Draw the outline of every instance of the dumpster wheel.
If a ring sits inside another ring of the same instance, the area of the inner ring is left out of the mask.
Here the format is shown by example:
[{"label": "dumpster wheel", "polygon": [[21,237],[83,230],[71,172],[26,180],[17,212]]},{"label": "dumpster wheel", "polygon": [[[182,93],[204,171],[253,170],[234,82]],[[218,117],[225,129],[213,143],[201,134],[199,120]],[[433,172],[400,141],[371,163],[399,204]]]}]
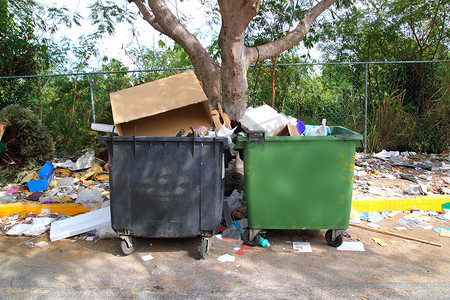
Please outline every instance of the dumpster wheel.
[{"label": "dumpster wheel", "polygon": [[200,257],[201,259],[205,259],[209,253],[210,246],[211,242],[209,239],[209,238],[202,237],[200,248]]},{"label": "dumpster wheel", "polygon": [[250,240],[250,231],[247,229],[246,228],[242,234],[242,238],[245,245],[252,246],[258,246],[260,242],[261,238],[260,234],[258,233],[254,236],[253,240]]},{"label": "dumpster wheel", "polygon": [[336,232],[335,235],[335,240],[332,239],[334,230],[329,229],[325,234],[325,237],[327,244],[333,247],[339,247],[343,242],[343,238],[342,234],[336,235]]},{"label": "dumpster wheel", "polygon": [[120,246],[121,245],[122,252],[126,255],[130,255],[131,254],[135,251],[136,247],[136,240],[135,238],[130,236],[125,236],[127,237],[121,237],[122,239]]}]

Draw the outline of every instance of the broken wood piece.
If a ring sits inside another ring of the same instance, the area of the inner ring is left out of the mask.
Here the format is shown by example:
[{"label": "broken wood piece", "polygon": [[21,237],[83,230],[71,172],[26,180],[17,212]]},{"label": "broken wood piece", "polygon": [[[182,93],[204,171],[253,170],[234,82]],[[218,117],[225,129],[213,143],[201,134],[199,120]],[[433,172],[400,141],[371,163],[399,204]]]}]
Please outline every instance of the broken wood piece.
[{"label": "broken wood piece", "polygon": [[411,240],[423,243],[428,244],[435,246],[442,247],[442,245],[441,244],[428,241],[421,239],[416,238],[407,236],[400,234],[390,232],[377,229],[357,224],[349,224],[352,226],[376,232],[393,236],[397,237]]},{"label": "broken wood piece", "polygon": [[212,110],[211,113],[214,125],[215,125],[216,130],[219,130],[221,128],[222,124],[220,120],[220,116],[218,111],[216,110]]},{"label": "broken wood piece", "polygon": [[232,129],[231,126],[231,121],[227,114],[224,112],[220,103],[218,103],[218,108],[219,114],[223,121],[223,123],[228,129]]}]

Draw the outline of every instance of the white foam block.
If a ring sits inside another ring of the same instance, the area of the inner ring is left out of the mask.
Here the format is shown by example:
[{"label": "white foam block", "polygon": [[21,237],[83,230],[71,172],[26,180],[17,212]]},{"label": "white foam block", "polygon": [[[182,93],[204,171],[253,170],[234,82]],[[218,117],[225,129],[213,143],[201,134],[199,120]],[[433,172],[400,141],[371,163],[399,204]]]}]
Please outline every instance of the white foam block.
[{"label": "white foam block", "polygon": [[100,226],[111,223],[110,207],[107,207],[77,216],[70,218],[58,221],[51,223],[50,234],[50,239],[52,242],[67,238],[76,235],[88,232]]}]

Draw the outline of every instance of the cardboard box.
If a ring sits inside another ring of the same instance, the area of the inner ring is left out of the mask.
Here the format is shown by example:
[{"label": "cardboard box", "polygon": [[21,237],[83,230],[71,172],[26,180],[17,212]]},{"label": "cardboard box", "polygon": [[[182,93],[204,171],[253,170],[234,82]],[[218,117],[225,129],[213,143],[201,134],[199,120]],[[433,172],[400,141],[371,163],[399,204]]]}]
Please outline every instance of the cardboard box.
[{"label": "cardboard box", "polygon": [[187,133],[191,132],[190,126],[195,130],[199,126],[212,127],[212,119],[207,98],[203,91],[201,86],[193,71],[183,73],[133,87],[110,94],[111,104],[114,122],[119,135],[135,136],[135,127],[138,136],[175,136],[182,128]]},{"label": "cardboard box", "polygon": [[42,179],[30,181],[27,182],[28,188],[30,192],[32,192],[45,191],[48,187],[52,178],[54,173],[54,169],[53,165],[49,162],[45,162],[47,163],[42,167],[38,173],[38,174]]},{"label": "cardboard box", "polygon": [[300,135],[296,126],[288,124],[287,124],[274,133],[273,136],[285,136],[289,134],[289,136],[300,136]]}]

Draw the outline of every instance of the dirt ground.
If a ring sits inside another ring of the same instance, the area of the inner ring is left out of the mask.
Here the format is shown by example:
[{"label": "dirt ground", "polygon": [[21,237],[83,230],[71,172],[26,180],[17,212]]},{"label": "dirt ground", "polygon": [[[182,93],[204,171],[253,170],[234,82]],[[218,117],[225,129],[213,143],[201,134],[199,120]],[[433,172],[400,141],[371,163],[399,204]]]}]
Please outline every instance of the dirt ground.
[{"label": "dirt ground", "polygon": [[[241,255],[233,253],[243,245],[242,241],[212,237],[212,245],[209,256],[204,260],[199,259],[200,238],[162,239],[139,239],[136,251],[127,257],[122,253],[119,239],[101,239],[85,240],[89,233],[55,242],[50,242],[48,232],[34,239],[32,243],[47,242],[46,246],[29,248],[24,244],[30,237],[0,236],[0,294],[2,299],[72,299],[76,297],[100,299],[111,297],[122,299],[220,299],[259,299],[263,298],[276,299],[378,299],[413,298],[428,299],[447,298],[450,292],[450,238],[442,236],[430,229],[399,231],[394,229],[395,225],[390,219],[379,222],[380,229],[440,244],[440,247],[350,226],[345,241],[363,242],[365,252],[341,252],[327,245],[324,238],[325,230],[267,230],[263,235],[271,244],[269,248],[255,247],[247,250]],[[399,174],[411,175],[420,179],[421,184],[429,186],[429,192],[442,194],[448,186],[449,170],[416,168],[395,166],[381,160],[363,156],[357,156],[356,166],[361,173],[355,177],[354,197],[366,198],[415,197],[403,191],[416,183],[399,178]],[[233,161],[227,172],[227,189],[244,188],[243,168],[242,161]],[[410,162],[448,163],[448,155],[436,157],[431,156],[410,158]],[[312,253],[293,253],[291,242],[311,242]],[[440,228],[450,228],[450,221],[431,217],[431,225]],[[235,262],[222,263],[216,259],[226,254],[234,256]],[[387,245],[382,247],[372,239],[381,238]],[[150,253],[153,259],[144,260]]]},{"label": "dirt ground", "polygon": [[[86,241],[85,235],[50,243],[47,232],[32,242],[46,241],[49,245],[29,249],[22,243],[30,237],[16,237],[0,236],[0,291],[3,299],[34,299],[88,297],[98,299],[106,297],[125,299],[159,298],[168,299],[196,299],[200,298],[217,299],[221,298],[250,299],[268,298],[273,299],[332,299],[340,298],[357,299],[418,298],[427,299],[446,298],[450,291],[450,238],[441,236],[432,230],[419,229],[402,231],[401,234],[441,244],[440,247],[369,231],[351,226],[346,232],[353,238],[345,241],[362,241],[365,252],[341,252],[327,245],[324,239],[325,230],[267,231],[263,236],[271,242],[270,248],[255,247],[245,251],[242,255],[234,254],[235,249],[242,246],[242,241],[211,238],[212,244],[209,256],[204,260],[199,259],[200,239],[139,239],[136,251],[128,256],[124,256],[120,248],[120,241],[115,239]],[[289,242],[307,241],[311,243],[312,253],[293,253],[289,248]],[[432,218],[432,223],[435,227],[450,228],[450,221]],[[395,232],[393,221],[383,220],[380,229]],[[235,257],[235,262],[221,263],[217,258],[227,253]],[[383,247],[374,242],[372,238],[380,238],[389,245]],[[144,261],[143,256],[153,255],[151,260]]]}]

